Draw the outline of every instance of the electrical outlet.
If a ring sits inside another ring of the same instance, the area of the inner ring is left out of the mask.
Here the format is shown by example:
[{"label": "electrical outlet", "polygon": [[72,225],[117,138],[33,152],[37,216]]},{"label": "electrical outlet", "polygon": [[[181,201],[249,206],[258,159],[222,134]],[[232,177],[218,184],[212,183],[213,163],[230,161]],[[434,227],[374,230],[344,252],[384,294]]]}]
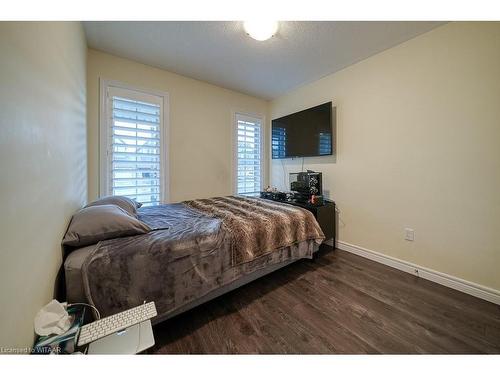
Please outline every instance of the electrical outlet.
[{"label": "electrical outlet", "polygon": [[410,241],[414,241],[415,235],[415,233],[413,229],[409,228],[405,228],[405,240]]}]

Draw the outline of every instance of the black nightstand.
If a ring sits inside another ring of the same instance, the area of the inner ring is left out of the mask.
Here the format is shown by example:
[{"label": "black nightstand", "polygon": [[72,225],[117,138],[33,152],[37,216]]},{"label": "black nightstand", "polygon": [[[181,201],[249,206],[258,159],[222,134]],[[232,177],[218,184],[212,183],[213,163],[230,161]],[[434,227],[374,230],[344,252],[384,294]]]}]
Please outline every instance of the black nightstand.
[{"label": "black nightstand", "polygon": [[310,204],[293,201],[275,200],[267,198],[262,199],[267,199],[304,208],[313,213],[314,216],[318,222],[322,230],[325,235],[325,240],[333,239],[333,247],[335,247],[335,235],[336,231],[335,224],[335,202],[327,200],[325,200],[323,205],[316,206]]}]

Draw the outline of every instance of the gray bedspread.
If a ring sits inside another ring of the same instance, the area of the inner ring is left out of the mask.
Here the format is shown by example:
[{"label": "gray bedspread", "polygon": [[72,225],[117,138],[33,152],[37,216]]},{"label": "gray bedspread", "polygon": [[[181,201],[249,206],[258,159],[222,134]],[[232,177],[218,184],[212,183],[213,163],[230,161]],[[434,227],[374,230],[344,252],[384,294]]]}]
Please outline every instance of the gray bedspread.
[{"label": "gray bedspread", "polygon": [[141,208],[138,212],[140,220],[155,229],[147,234],[102,241],[98,244],[93,252],[86,260],[82,268],[82,276],[87,300],[98,308],[102,316],[107,316],[141,304],[144,300],[155,302],[159,320],[181,306],[189,303],[245,275],[263,268],[269,265],[296,259],[312,257],[312,246],[290,246],[278,249],[260,257],[235,265],[232,261],[233,238],[225,229],[222,220],[180,203]]}]

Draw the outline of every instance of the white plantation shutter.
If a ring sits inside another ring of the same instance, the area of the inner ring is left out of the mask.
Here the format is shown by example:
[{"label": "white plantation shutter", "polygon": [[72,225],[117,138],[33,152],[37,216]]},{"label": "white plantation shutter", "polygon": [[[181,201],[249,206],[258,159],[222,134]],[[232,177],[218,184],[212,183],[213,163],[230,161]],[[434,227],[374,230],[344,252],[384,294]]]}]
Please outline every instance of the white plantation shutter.
[{"label": "white plantation shutter", "polygon": [[108,86],[106,96],[108,122],[106,138],[106,166],[104,176],[106,180],[106,195],[115,195],[126,196],[139,202],[146,206],[159,205],[163,200],[164,177],[163,154],[163,125],[163,98],[153,95],[126,89]]},{"label": "white plantation shutter", "polygon": [[248,195],[258,195],[262,188],[263,169],[262,166],[263,159],[262,150],[262,123],[261,119],[240,114],[236,114],[235,118],[236,136],[236,158],[237,168],[236,173],[237,177],[236,184],[236,190],[237,194]]}]

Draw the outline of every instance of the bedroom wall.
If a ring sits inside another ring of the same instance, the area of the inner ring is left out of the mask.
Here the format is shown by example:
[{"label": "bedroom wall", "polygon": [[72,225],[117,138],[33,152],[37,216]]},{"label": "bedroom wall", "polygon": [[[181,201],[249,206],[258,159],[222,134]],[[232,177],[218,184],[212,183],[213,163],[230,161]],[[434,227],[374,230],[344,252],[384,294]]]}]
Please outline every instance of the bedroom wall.
[{"label": "bedroom wall", "polygon": [[194,198],[227,195],[232,194],[232,110],[267,115],[268,105],[266,101],[163,70],[95,50],[89,49],[87,71],[88,80],[87,93],[88,129],[89,201],[98,198],[99,189],[99,78],[118,81],[145,89],[159,90],[169,93],[170,109],[169,153],[170,183],[170,203]]},{"label": "bedroom wall", "polygon": [[[456,23],[447,24],[317,81],[299,88],[271,102],[270,119],[332,100],[337,107],[337,158],[306,158],[303,167],[323,172],[327,194],[336,201],[340,210],[339,235],[340,240],[495,289],[500,291],[500,240],[498,234],[500,220],[500,23]],[[283,189],[283,172],[300,171],[302,159],[271,162],[271,183]],[[404,227],[415,229],[415,242],[404,241]]]},{"label": "bedroom wall", "polygon": [[34,339],[33,319],[38,310],[53,298],[55,279],[61,263],[61,240],[71,216],[86,201],[87,193],[86,144],[86,44],[83,29],[79,22],[0,22],[0,149],[0,204],[2,211],[0,222],[2,245],[0,253],[0,348],[31,347]]}]

